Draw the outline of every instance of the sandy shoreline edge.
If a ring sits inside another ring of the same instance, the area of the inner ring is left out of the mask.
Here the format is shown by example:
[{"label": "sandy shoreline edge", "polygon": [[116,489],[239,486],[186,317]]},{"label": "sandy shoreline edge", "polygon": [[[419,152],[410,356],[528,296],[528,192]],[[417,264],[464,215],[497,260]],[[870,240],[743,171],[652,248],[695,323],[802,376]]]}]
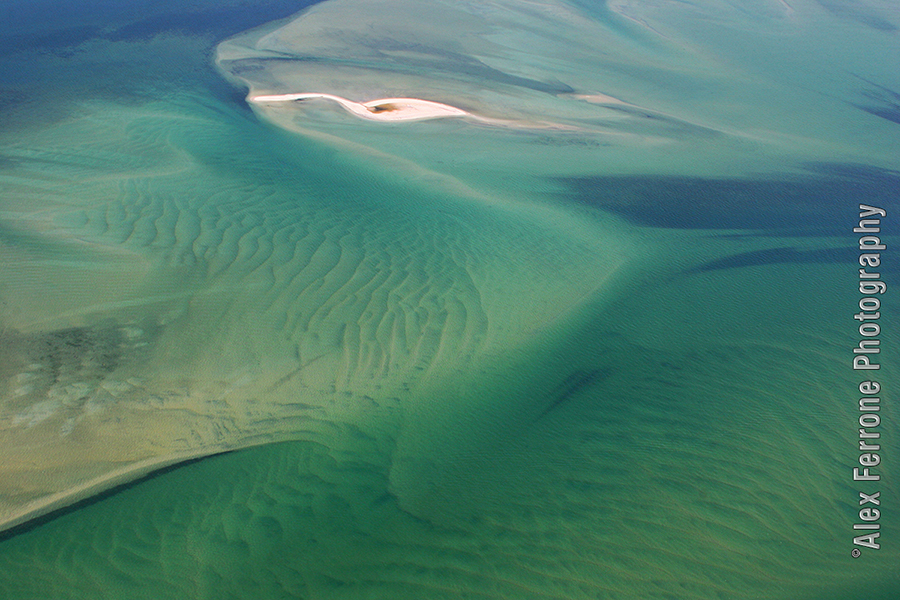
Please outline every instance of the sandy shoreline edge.
[{"label": "sandy shoreline edge", "polygon": [[181,463],[204,458],[246,448],[247,446],[234,447],[230,446],[217,446],[163,457],[150,458],[127,465],[102,476],[90,480],[80,485],[42,498],[29,503],[11,513],[0,516],[0,539],[12,530],[26,525],[30,522],[72,505],[108,491],[119,486],[128,484],[155,472]]}]

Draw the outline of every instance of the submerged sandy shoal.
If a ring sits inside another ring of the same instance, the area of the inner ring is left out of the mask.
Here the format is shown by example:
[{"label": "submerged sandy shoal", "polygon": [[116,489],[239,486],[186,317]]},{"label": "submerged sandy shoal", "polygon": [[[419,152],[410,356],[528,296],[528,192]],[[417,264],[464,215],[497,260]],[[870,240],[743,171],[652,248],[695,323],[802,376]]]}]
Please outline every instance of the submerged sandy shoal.
[{"label": "submerged sandy shoal", "polygon": [[[332,0],[312,6],[289,21],[236,36],[218,45],[216,63],[224,75],[258,95],[275,95],[297,90],[314,90],[325,98],[429,98],[467,113],[466,118],[494,119],[514,127],[572,132],[597,138],[595,146],[615,145],[618,154],[582,152],[587,169],[617,161],[625,171],[638,169],[646,163],[658,164],[664,172],[698,171],[703,159],[716,165],[708,171],[784,169],[786,162],[798,164],[842,158],[887,166],[896,162],[889,127],[872,127],[872,116],[889,110],[879,86],[866,86],[855,77],[833,80],[834,76],[815,53],[818,33],[834,26],[832,15],[784,6],[754,15],[752,20],[726,3],[700,3],[690,10],[654,3],[615,2],[609,8],[609,18],[599,18],[591,9],[562,0],[535,3],[501,0],[484,6],[463,2],[412,2],[408,0]],[[842,56],[844,73],[856,73],[866,81],[890,83],[896,76],[862,57],[874,55],[880,42],[845,23],[838,30],[842,44],[860,51]],[[763,60],[745,48],[746,38],[721,36],[704,23],[725,23],[744,35],[752,35],[761,22],[767,23],[771,57]],[[409,120],[431,118],[434,105],[408,105]],[[347,111],[370,120],[372,104],[342,104]],[[268,109],[265,116],[292,130],[292,116]],[[648,160],[647,150],[675,144],[684,152],[657,152]],[[400,112],[376,120],[407,120]],[[796,110],[803,105],[817,106],[815,111]]]},{"label": "submerged sandy shoal", "polygon": [[[58,180],[47,182],[46,160],[17,167],[18,178],[40,184],[47,198],[66,198],[66,205],[49,201],[36,212],[33,236],[52,248],[55,239],[70,263],[36,260],[26,248],[6,248],[15,295],[1,297],[10,307],[0,331],[0,447],[8,449],[0,466],[0,531],[179,461],[229,450],[287,440],[309,441],[340,451],[343,431],[360,431],[378,440],[394,434],[399,411],[412,412],[431,395],[411,393],[418,381],[449,381],[464,369],[476,373],[493,357],[530,342],[534,331],[549,326],[596,289],[617,266],[627,236],[612,228],[604,235],[563,211],[490,204],[480,195],[439,191],[433,178],[424,186],[415,170],[411,183],[313,145],[285,144],[266,127],[245,128],[245,115],[223,123],[221,112],[192,107],[191,119],[128,107],[116,111],[102,107],[95,121],[81,119],[56,125],[53,133],[30,139],[31,153],[49,157],[67,156],[76,142],[84,156],[102,155],[110,175],[98,178],[97,162],[77,169],[66,162]],[[216,167],[216,150],[226,147],[242,134],[250,150],[234,154],[228,170]],[[400,104],[433,110],[441,105],[397,96],[359,105]],[[33,202],[32,188],[22,188],[22,203]],[[446,105],[441,114],[465,113]],[[37,283],[53,282],[52,295]],[[112,264],[113,250],[123,258]]]}]

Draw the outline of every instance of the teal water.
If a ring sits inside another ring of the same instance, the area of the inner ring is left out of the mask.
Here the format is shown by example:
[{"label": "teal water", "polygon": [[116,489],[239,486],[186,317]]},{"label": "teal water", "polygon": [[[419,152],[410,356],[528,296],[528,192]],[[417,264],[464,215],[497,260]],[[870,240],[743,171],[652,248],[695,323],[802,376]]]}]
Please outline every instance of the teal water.
[{"label": "teal water", "polygon": [[[858,300],[854,227],[859,202],[887,208],[885,240],[896,244],[897,155],[893,12],[877,5],[851,10],[838,3],[758,3],[742,10],[715,1],[672,7],[609,2],[541,5],[501,2],[479,11],[463,3],[419,10],[389,1],[369,13],[349,0],[329,0],[298,21],[274,22],[303,7],[283,3],[69,4],[9,3],[0,37],[0,517],[9,529],[0,533],[0,598],[511,598],[894,598],[897,594],[898,470],[891,460],[898,435],[889,401],[898,382],[894,259],[885,259],[883,307],[882,549],[850,558],[859,489],[848,475],[856,460],[859,375],[848,367]],[[461,120],[385,124],[359,121],[328,105],[250,110],[244,84],[261,91],[337,93],[357,100],[412,94],[530,123],[497,127]],[[819,64],[835,45],[846,50],[834,69]],[[620,101],[576,101],[571,94],[609,94]],[[212,64],[237,44],[245,54]]]}]

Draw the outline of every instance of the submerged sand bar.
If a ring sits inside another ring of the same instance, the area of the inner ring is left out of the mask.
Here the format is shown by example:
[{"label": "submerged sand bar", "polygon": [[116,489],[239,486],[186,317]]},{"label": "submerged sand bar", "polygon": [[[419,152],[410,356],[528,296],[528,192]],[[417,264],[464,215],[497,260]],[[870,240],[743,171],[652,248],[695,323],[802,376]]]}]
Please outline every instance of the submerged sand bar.
[{"label": "submerged sand bar", "polygon": [[431,101],[413,98],[396,98],[378,99],[363,103],[355,102],[339,96],[321,93],[296,93],[292,94],[268,95],[260,95],[248,97],[248,101],[256,103],[287,102],[298,101],[310,99],[326,99],[336,102],[349,112],[361,118],[379,121],[397,121],[420,120],[450,117],[471,116],[467,112],[452,106]]}]

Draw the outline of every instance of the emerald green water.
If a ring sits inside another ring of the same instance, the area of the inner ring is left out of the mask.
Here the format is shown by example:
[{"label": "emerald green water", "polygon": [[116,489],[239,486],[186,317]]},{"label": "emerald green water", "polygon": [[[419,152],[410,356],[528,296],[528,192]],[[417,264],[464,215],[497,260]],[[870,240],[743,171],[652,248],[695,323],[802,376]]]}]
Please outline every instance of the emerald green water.
[{"label": "emerald green water", "polygon": [[[212,63],[220,41],[303,8],[278,4],[96,5],[80,16],[14,2],[8,10],[15,31],[0,31],[0,516],[21,522],[0,534],[0,599],[193,598],[497,598],[894,598],[899,592],[897,426],[891,403],[898,382],[896,266],[890,253],[883,266],[882,397],[882,549],[850,558],[860,488],[849,474],[857,459],[858,381],[848,361],[856,341],[856,225],[859,202],[887,208],[884,240],[896,245],[897,152],[889,70],[849,50],[827,86],[804,74],[807,111],[796,120],[784,91],[817,55],[781,12],[755,6],[752,18],[713,1],[675,12],[669,20],[626,3],[582,6],[572,31],[601,33],[610,54],[595,54],[592,41],[532,27],[534,15],[503,2],[472,19],[463,12],[443,15],[444,30],[490,31],[478,45],[446,46],[438,33],[416,47],[404,36],[433,26],[417,12],[380,37],[345,38],[360,82],[380,81],[382,96],[423,91],[535,120],[535,115],[580,129],[493,127],[461,120],[387,124],[362,122],[321,104],[279,116],[250,108]],[[884,25],[890,16],[841,12],[798,4],[794,20],[828,26],[840,43],[861,40],[891,57],[897,50]],[[324,59],[285,34],[303,60],[244,58],[222,68],[251,82],[322,81]],[[579,93],[631,93],[617,109],[568,104],[566,84]],[[323,19],[357,10],[348,0],[318,4]],[[762,22],[771,22],[774,42],[751,52]],[[733,28],[733,36],[709,33],[700,14]],[[693,63],[674,38],[702,47]],[[40,504],[53,493],[67,496],[53,507]],[[538,18],[558,26],[558,8]],[[201,457],[147,477],[156,467]],[[314,48],[331,61],[327,43]]]}]

